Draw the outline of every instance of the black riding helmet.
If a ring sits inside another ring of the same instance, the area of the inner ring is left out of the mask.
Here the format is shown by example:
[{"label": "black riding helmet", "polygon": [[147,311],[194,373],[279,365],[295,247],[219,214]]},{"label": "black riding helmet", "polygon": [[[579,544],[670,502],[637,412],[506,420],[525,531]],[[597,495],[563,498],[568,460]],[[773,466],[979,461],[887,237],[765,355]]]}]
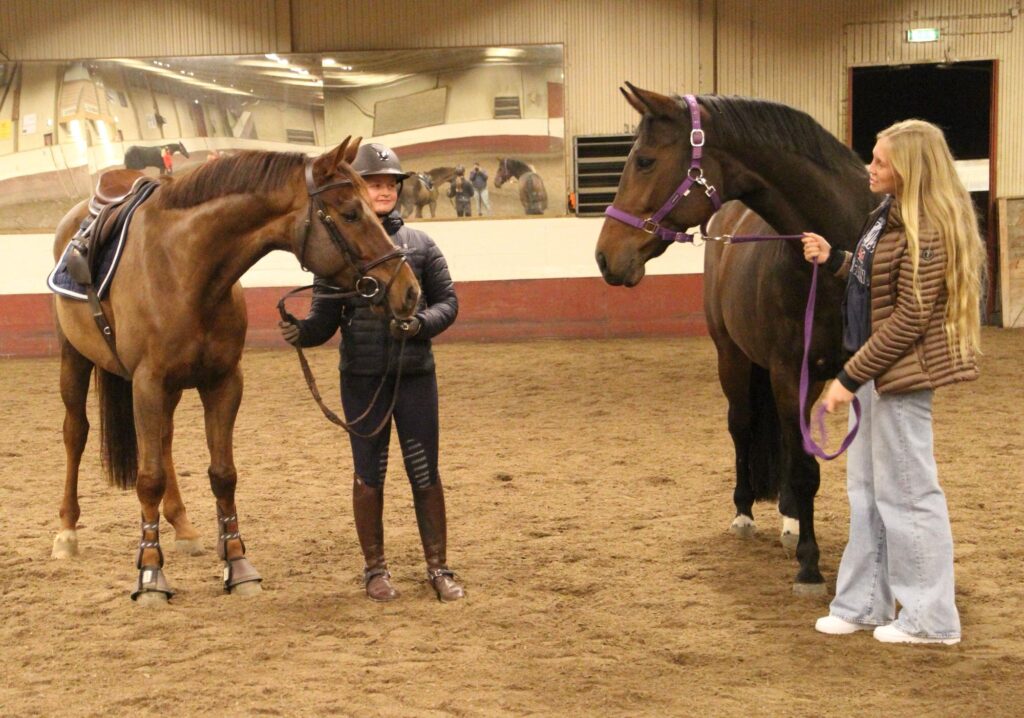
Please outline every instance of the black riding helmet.
[{"label": "black riding helmet", "polygon": [[399,182],[409,177],[409,173],[403,171],[399,158],[391,149],[379,143],[369,143],[361,145],[351,166],[360,176],[364,176],[380,174],[387,175],[395,175]]}]

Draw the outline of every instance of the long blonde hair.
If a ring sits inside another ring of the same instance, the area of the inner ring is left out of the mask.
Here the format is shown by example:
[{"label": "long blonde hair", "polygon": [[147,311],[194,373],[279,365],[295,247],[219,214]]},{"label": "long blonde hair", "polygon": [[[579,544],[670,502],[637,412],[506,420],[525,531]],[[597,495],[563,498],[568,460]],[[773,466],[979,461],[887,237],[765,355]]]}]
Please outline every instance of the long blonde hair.
[{"label": "long blonde hair", "polygon": [[953,158],[942,130],[933,124],[920,120],[905,120],[878,133],[877,138],[888,140],[891,166],[895,176],[896,200],[900,207],[912,263],[913,288],[919,304],[921,300],[918,270],[920,259],[919,224],[922,216],[937,229],[947,257],[945,280],[948,296],[944,320],[944,327],[950,352],[967,361],[980,350],[980,297],[985,268],[985,249],[979,234],[977,218],[969,194],[956,173]]}]

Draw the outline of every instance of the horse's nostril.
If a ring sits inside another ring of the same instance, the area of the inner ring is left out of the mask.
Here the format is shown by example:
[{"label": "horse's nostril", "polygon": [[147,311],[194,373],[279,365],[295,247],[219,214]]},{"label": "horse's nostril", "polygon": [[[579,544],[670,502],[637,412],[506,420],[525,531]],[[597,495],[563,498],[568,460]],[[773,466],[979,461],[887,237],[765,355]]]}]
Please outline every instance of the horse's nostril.
[{"label": "horse's nostril", "polygon": [[407,291],[405,304],[407,309],[414,310],[418,301],[418,290],[414,287],[410,286]]},{"label": "horse's nostril", "polygon": [[596,260],[600,270],[604,273],[607,268],[607,262],[605,257],[602,252],[598,251],[596,254]]}]

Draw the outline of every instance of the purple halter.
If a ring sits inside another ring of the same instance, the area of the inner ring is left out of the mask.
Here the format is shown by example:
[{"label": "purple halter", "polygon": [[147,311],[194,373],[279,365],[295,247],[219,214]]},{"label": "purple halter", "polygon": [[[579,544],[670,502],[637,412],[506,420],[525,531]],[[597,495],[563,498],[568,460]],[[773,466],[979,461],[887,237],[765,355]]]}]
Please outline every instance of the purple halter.
[{"label": "purple halter", "polygon": [[684,180],[657,212],[645,220],[610,205],[604,210],[607,216],[656,236],[667,242],[694,242],[694,236],[683,231],[677,231],[661,226],[661,222],[675,207],[681,198],[689,194],[694,183],[704,187],[704,191],[716,210],[721,209],[722,203],[715,187],[709,183],[704,176],[701,166],[705,134],[700,124],[700,112],[695,96],[688,94],[683,97],[690,110],[691,121],[690,144],[692,149],[691,162]]}]

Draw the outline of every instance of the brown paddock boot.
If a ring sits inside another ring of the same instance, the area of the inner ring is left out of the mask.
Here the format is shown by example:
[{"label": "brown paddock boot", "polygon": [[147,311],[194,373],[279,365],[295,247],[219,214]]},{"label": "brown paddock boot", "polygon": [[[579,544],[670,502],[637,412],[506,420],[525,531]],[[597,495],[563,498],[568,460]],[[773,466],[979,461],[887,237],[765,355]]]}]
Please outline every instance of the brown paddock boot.
[{"label": "brown paddock boot", "polygon": [[414,488],[413,493],[416,516],[427,565],[427,577],[441,602],[450,602],[458,600],[465,596],[465,590],[457,581],[454,573],[446,566],[446,516],[443,489],[439,479],[436,483],[426,488]]},{"label": "brown paddock boot", "polygon": [[383,539],[383,489],[368,486],[356,474],[353,485],[353,508],[357,533],[366,564],[364,571],[364,584],[367,596],[372,600],[380,602],[392,601],[399,597],[399,593],[392,585],[384,554]]}]

